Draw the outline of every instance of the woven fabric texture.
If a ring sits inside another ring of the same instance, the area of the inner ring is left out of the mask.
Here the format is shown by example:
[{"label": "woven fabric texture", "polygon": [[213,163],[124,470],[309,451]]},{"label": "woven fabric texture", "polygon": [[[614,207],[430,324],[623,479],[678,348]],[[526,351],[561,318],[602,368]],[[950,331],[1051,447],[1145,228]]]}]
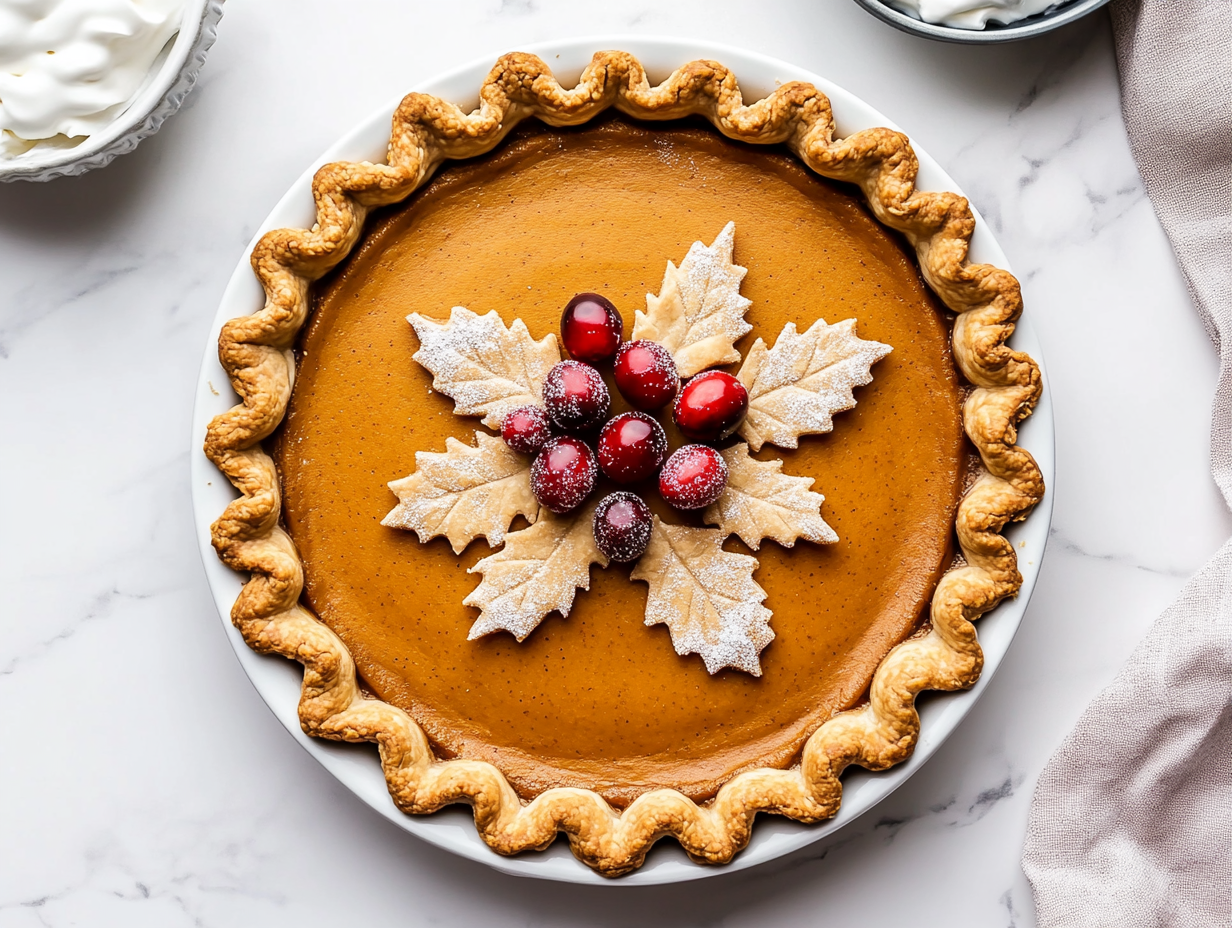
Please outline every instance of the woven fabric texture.
[{"label": "woven fabric texture", "polygon": [[[1230,539],[1186,586],[1135,651],[1117,679],[1089,707],[1043,771],[1033,799],[1023,867],[1033,886],[1040,928],[1119,926],[1130,928],[1232,926],[1232,543]],[[1232,506],[1232,0],[1120,0],[1111,7],[1126,127],[1147,192],[1172,245],[1198,312],[1220,353],[1221,367],[1212,418],[1211,449],[1213,475],[1227,502]]]}]

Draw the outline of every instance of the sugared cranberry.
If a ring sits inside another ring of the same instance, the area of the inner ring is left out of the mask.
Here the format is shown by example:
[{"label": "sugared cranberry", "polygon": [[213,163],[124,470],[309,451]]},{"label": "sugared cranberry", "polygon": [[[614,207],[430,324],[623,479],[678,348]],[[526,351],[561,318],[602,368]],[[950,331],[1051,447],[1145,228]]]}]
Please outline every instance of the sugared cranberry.
[{"label": "sugared cranberry", "polygon": [[630,562],[640,557],[648,545],[652,528],[652,515],[648,505],[639,497],[629,492],[618,492],[605,497],[596,508],[593,521],[593,533],[597,547],[611,560],[618,562]]},{"label": "sugared cranberry", "polygon": [[593,489],[597,474],[597,467],[594,454],[583,441],[569,436],[561,436],[549,440],[534,461],[531,468],[531,489],[540,503],[551,511],[559,514],[571,511],[583,502]]},{"label": "sugared cranberry", "polygon": [[653,411],[663,407],[675,397],[679,389],[679,377],[676,366],[670,352],[659,343],[647,340],[638,340],[622,344],[616,354],[614,369],[614,380],[623,397],[635,408],[645,411]]},{"label": "sugared cranberry", "polygon": [[538,454],[551,436],[550,422],[546,410],[539,406],[528,405],[515,408],[506,413],[501,426],[502,439],[514,450],[526,454]]},{"label": "sugared cranberry", "polygon": [[748,394],[746,388],[735,376],[719,371],[707,371],[694,376],[683,387],[673,409],[673,415],[680,432],[693,441],[714,441],[730,435],[744,418],[748,408]]},{"label": "sugared cranberry", "polygon": [[702,445],[686,445],[674,452],[665,463],[659,477],[659,491],[664,500],[677,509],[688,510],[702,508],[716,501],[725,488],[728,477],[728,468],[722,457],[712,448]]},{"label": "sugared cranberry", "polygon": [[562,340],[566,349],[574,359],[592,364],[609,361],[615,355],[622,338],[623,320],[615,306],[604,297],[594,293],[580,293],[571,299],[562,313],[561,326]]},{"label": "sugared cranberry", "polygon": [[598,465],[606,476],[620,483],[632,483],[645,479],[655,473],[662,464],[667,453],[667,438],[662,426],[653,418],[641,412],[627,412],[614,417],[603,428],[598,441]]},{"label": "sugared cranberry", "polygon": [[555,425],[564,431],[580,431],[598,426],[607,416],[610,406],[610,397],[605,383],[596,369],[587,364],[571,360],[558,362],[548,373],[543,388],[543,399],[549,416]]}]

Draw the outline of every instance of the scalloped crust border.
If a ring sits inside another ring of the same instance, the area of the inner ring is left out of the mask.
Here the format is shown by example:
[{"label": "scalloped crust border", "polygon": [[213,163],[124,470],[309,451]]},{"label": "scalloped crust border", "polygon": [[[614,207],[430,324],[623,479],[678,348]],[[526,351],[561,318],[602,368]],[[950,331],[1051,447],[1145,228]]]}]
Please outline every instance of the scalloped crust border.
[{"label": "scalloped crust border", "polygon": [[[574,89],[563,88],[538,56],[515,52],[499,58],[481,88],[479,108],[469,114],[441,98],[407,94],[393,115],[387,164],[337,162],[320,167],[312,182],[317,221],[311,230],[271,230],[254,247],[251,262],[267,297],[260,312],[227,321],[219,337],[219,359],[242,403],[210,421],[203,450],[241,494],[211,526],[211,541],[223,564],[250,575],[232,610],[232,620],[251,649],[297,660],[305,667],[298,717],[307,735],[335,740],[376,743],[390,794],[400,811],[427,814],[453,803],[470,803],[478,831],[489,847],[504,856],[545,848],[563,831],[576,857],[602,875],[616,877],[638,868],[657,839],[671,834],[697,863],[726,863],[748,843],[756,813],[775,813],[810,824],[836,815],[842,798],[841,772],[851,764],[881,771],[910,757],[920,730],[914,700],[919,691],[968,689],[981,675],[983,656],[972,621],[1018,591],[1022,582],[1012,544],[999,533],[1008,522],[1024,519],[1044,493],[1042,475],[1030,453],[1016,445],[1017,427],[1032,411],[1042,392],[1039,368],[1029,357],[1005,345],[1023,308],[1018,281],[1004,269],[966,263],[975,222],[965,197],[914,190],[919,163],[905,135],[885,128],[866,129],[836,141],[829,98],[811,84],[793,81],[746,107],[734,75],[716,61],[692,61],[652,88],[638,59],[623,51],[596,52]],[[358,241],[369,209],[406,199],[446,160],[471,157],[492,150],[517,123],[532,115],[553,126],[581,124],[611,106],[634,118],[657,121],[702,114],[727,137],[754,144],[784,143],[807,167],[824,177],[858,184],[879,222],[904,234],[916,250],[924,279],[956,316],[952,339],[955,360],[974,388],[963,408],[963,423],[987,470],[961,500],[955,527],[966,565],[946,572],[933,595],[929,631],[894,647],[874,672],[868,703],[825,721],[805,744],[799,765],[787,770],[761,768],[734,776],[703,806],[668,788],[646,792],[619,814],[593,790],[555,787],[524,804],[496,766],[473,760],[437,761],[421,728],[403,710],[360,694],[352,658],[339,637],[299,603],[304,571],[293,541],[280,526],[280,486],[273,462],[260,447],[284,417],[294,373],[290,349],[309,312],[309,285],[342,260]]]}]

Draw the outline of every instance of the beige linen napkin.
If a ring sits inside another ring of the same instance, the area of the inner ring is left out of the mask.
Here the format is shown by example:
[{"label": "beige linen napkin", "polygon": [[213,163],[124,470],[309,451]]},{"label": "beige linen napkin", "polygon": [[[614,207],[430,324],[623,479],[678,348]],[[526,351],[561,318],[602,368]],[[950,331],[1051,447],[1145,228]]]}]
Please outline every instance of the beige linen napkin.
[{"label": "beige linen napkin", "polygon": [[[1040,928],[1064,926],[1138,928],[1232,927],[1232,539],[1187,585],[1133,654],[1118,678],[1093,702],[1041,774],[1033,800],[1023,866],[1033,886]],[[1213,410],[1211,450],[1214,479],[1232,506],[1232,0],[1120,0],[1111,8],[1121,80],[1123,112],[1133,150],[1152,203],[1172,245],[1197,308],[1220,353],[1221,369]]]}]

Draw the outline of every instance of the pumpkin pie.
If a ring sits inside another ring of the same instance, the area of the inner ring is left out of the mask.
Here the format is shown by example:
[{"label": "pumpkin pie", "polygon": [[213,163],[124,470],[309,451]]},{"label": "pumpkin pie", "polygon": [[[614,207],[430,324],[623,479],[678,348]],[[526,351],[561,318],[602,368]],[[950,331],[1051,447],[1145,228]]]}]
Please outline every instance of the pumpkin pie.
[{"label": "pumpkin pie", "polygon": [[[248,645],[304,663],[303,728],[317,737],[377,743],[393,801],[410,815],[468,801],[485,842],[502,855],[546,847],[562,831],[581,861],[611,877],[636,869],[658,837],[673,835],[698,862],[725,863],[747,843],[756,811],[816,822],[837,812],[846,765],[883,769],[909,757],[919,731],[915,694],[972,686],[983,661],[972,622],[1022,584],[1003,525],[1025,516],[1044,493],[1040,472],[1015,435],[1041,393],[1037,365],[1004,344],[1022,307],[1018,283],[1004,270],[965,262],[974,219],[961,196],[915,191],[916,159],[902,134],[878,128],[835,139],[828,99],[812,85],[794,82],[745,107],[734,77],[717,62],[691,62],[654,87],[632,55],[603,51],[569,90],[534,55],[510,54],[496,63],[471,114],[430,96],[409,94],[394,115],[387,164],[329,163],[315,176],[316,226],[264,235],[251,258],[267,297],[264,309],[223,326],[219,355],[242,402],[210,424],[205,451],[241,493],[213,526],[214,546],[225,563],[251,575],[232,613]],[[651,470],[621,471],[594,430],[561,428],[550,373],[589,351],[560,321],[577,296],[612,309],[613,344],[662,344],[687,386],[657,412],[609,366],[594,378],[606,419],[663,435]],[[598,458],[565,508],[540,479],[548,435]],[[700,434],[686,395],[695,378],[723,384],[743,406],[714,434]],[[713,463],[714,493],[687,503],[666,482],[671,450],[691,448]],[[647,528],[625,548],[606,543],[598,519],[628,497]],[[533,446],[510,434],[511,410],[531,407],[550,417]]]}]

